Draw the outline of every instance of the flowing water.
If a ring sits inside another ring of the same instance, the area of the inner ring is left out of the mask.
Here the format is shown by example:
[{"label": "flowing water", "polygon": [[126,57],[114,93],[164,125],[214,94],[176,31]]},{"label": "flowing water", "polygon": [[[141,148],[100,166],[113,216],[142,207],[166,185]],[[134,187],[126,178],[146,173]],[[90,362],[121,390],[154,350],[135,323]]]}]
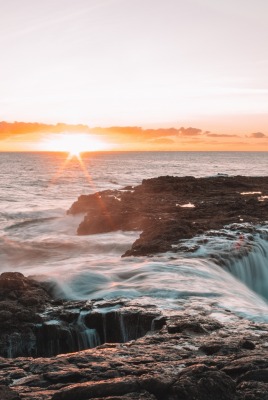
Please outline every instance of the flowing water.
[{"label": "flowing water", "polygon": [[[138,232],[120,232],[88,236],[76,236],[76,229],[83,216],[66,215],[67,210],[80,194],[86,194],[105,189],[122,188],[127,185],[141,184],[142,179],[163,175],[186,176],[212,176],[217,174],[263,176],[267,174],[268,153],[182,152],[133,153],[100,153],[84,154],[81,161],[75,158],[68,160],[65,153],[0,153],[0,271],[18,271],[27,276],[34,276],[41,280],[51,280],[57,282],[58,295],[72,300],[122,297],[146,302],[152,300],[157,306],[171,309],[178,308],[186,301],[195,301],[208,307],[212,305],[220,309],[228,309],[254,320],[268,321],[268,267],[267,263],[268,245],[268,224],[257,227],[246,226],[228,227],[218,232],[211,232],[183,243],[190,251],[182,251],[174,245],[174,253],[161,254],[151,258],[143,257],[120,258],[138,236]],[[90,336],[97,342],[93,332],[88,332],[81,315],[79,321],[86,342]]]}]

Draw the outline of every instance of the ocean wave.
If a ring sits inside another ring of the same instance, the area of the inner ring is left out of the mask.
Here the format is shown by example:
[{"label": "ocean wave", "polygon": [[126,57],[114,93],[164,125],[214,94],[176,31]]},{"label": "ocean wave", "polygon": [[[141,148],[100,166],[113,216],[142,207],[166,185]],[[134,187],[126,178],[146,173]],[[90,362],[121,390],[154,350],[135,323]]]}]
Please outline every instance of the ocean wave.
[{"label": "ocean wave", "polygon": [[8,226],[4,229],[6,231],[18,228],[20,228],[24,227],[28,225],[35,224],[39,224],[43,222],[50,221],[56,219],[58,219],[58,217],[45,217],[43,218],[39,218],[27,219]]}]

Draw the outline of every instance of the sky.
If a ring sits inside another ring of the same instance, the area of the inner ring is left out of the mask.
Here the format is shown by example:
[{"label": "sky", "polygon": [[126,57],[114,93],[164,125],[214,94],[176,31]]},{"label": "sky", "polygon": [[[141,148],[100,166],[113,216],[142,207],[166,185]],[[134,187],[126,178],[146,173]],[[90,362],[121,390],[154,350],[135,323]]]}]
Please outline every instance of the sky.
[{"label": "sky", "polygon": [[[190,148],[225,149],[233,144],[235,149],[245,149],[268,150],[268,56],[267,38],[268,34],[268,0],[262,0],[28,0],[0,0],[1,23],[0,28],[0,121],[38,122],[50,126],[60,122],[72,125],[84,124],[91,128],[102,127],[141,127],[145,130],[173,127],[177,129],[193,127],[202,131],[198,138],[200,145],[196,146],[197,138],[188,139]],[[33,144],[40,139],[40,133],[15,137],[15,132],[3,136],[0,128],[0,149],[23,148],[27,148],[27,142]],[[183,135],[165,135],[161,137],[153,136],[149,139],[159,141],[145,144],[143,149],[180,149]],[[127,148],[142,149],[142,140],[135,145],[120,133],[110,140],[111,148],[120,149]]]}]

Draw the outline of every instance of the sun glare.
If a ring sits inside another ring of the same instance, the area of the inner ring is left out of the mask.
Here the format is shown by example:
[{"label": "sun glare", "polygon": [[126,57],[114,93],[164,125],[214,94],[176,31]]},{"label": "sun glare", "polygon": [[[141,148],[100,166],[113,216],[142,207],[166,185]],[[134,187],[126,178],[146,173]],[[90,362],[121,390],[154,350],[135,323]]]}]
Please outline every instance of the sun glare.
[{"label": "sun glare", "polygon": [[107,144],[103,143],[100,139],[95,137],[94,135],[77,133],[66,133],[62,134],[53,135],[49,138],[44,141],[41,146],[41,149],[46,151],[65,152],[69,153],[70,156],[75,156],[79,157],[80,153],[94,151],[99,151],[104,150],[108,148]]}]

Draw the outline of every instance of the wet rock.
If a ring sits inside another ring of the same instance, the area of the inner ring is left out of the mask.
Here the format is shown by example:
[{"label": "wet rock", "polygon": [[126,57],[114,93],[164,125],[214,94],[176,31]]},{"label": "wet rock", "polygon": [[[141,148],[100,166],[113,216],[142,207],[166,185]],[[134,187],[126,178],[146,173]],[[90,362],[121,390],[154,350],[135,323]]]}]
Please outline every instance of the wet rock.
[{"label": "wet rock", "polygon": [[254,370],[248,371],[239,378],[239,381],[256,381],[261,382],[268,383],[268,369],[263,369],[259,370],[258,369]]},{"label": "wet rock", "polygon": [[103,398],[103,397],[119,395],[124,395],[128,393],[135,392],[139,391],[139,385],[137,380],[132,378],[119,378],[112,381],[88,382],[81,384],[77,385],[73,385],[59,391],[53,395],[52,400],[72,400],[75,398],[79,398],[79,400],[85,400],[94,398],[99,397]]},{"label": "wet rock", "polygon": [[187,316],[187,318],[181,318],[178,320],[175,318],[170,319],[168,323],[167,329],[169,333],[173,334],[174,333],[180,333],[185,332],[183,333],[199,334],[204,335],[202,334],[207,334],[212,331],[220,329],[223,326],[219,322],[214,320],[210,320],[200,317],[195,317]]},{"label": "wet rock", "polygon": [[151,310],[135,309],[126,307],[122,307],[121,309],[113,311],[109,311],[105,313],[101,313],[96,311],[89,313],[85,316],[85,322],[88,327],[97,331],[102,343],[107,342],[118,342],[120,343],[136,339],[143,336],[152,329],[154,320],[159,316],[159,312],[152,312]]},{"label": "wet rock", "polygon": [[171,388],[174,385],[175,379],[172,373],[171,375],[164,374],[160,375],[152,373],[147,375],[146,375],[139,379],[139,383],[141,387],[150,393],[154,394],[157,398],[167,399],[169,398],[172,391]]},{"label": "wet rock", "polygon": [[234,381],[227,375],[221,371],[217,371],[212,368],[209,368],[204,365],[198,365],[192,367],[186,368],[180,375],[178,379],[172,387],[172,394],[177,395],[176,399],[189,400],[195,399],[202,400],[233,400],[235,397],[236,386]]},{"label": "wet rock", "polygon": [[39,314],[43,312],[47,306],[49,306],[52,300],[46,291],[41,287],[39,283],[31,279],[27,278],[22,274],[17,272],[9,272],[0,274],[0,352],[0,356],[10,357],[35,354],[35,342],[34,325],[43,321]]},{"label": "wet rock", "polygon": [[239,399],[252,400],[268,400],[268,385],[267,383],[257,382],[242,382],[242,383],[238,385],[237,390],[238,397]]},{"label": "wet rock", "polygon": [[17,393],[8,387],[3,385],[0,385],[0,399],[3,400],[20,400],[21,398],[18,393]]},{"label": "wet rock", "polygon": [[[156,178],[143,180],[141,185],[135,187],[131,190],[108,190],[87,196],[83,195],[73,204],[68,212],[69,214],[86,213],[84,219],[79,226],[77,231],[79,235],[84,235],[122,230],[135,230],[142,231],[140,237],[125,254],[125,256],[136,255],[148,255],[171,250],[172,245],[206,231],[213,229],[218,230],[229,224],[239,224],[241,219],[245,222],[259,223],[268,218],[268,212],[267,201],[259,201],[259,195],[252,193],[262,191],[263,196],[268,195],[268,177],[247,177],[241,176],[231,177],[221,176],[205,178],[163,176]],[[195,207],[184,207],[188,204],[193,204]],[[190,249],[194,252],[198,247]]]},{"label": "wet rock", "polygon": [[44,378],[54,383],[73,383],[82,381],[85,377],[85,375],[77,368],[72,368],[68,367],[70,368],[64,368],[59,371],[55,371],[46,373],[44,374]]},{"label": "wet rock", "polygon": [[[131,393],[121,396],[119,396],[105,397],[105,400],[156,400],[156,397],[153,395],[145,391],[138,393]],[[102,398],[94,398],[94,400],[100,400],[104,398]]]},{"label": "wet rock", "polygon": [[152,322],[152,330],[158,330],[162,329],[162,327],[166,324],[167,318],[163,316],[159,316],[159,317],[154,318]]},{"label": "wet rock", "polygon": [[240,341],[240,345],[241,347],[246,349],[251,350],[255,349],[256,346],[255,345],[252,341],[243,339],[243,340]]},{"label": "wet rock", "polygon": [[[192,400],[203,400],[212,399],[226,400],[265,399],[267,395],[268,367],[268,350],[266,346],[268,335],[268,324],[255,325],[226,312],[225,317],[230,319],[223,325],[208,315],[198,315],[193,308],[186,311],[163,311],[163,316],[155,317],[165,323],[160,330],[156,330],[141,338],[125,343],[106,343],[96,348],[49,358],[19,358],[12,360],[0,359],[0,379],[18,392],[23,400],[81,400],[106,398],[116,400],[134,399],[139,400],[173,400],[177,399]],[[258,347],[242,346],[243,341],[258,342]],[[170,326],[181,327],[172,333],[168,331]],[[199,332],[200,327],[205,327],[206,332]],[[123,308],[126,313],[127,302]],[[197,332],[193,331],[197,327]]]},{"label": "wet rock", "polygon": [[43,380],[41,375],[31,375],[29,376],[23,377],[19,379],[18,379],[11,385],[14,387],[18,386],[37,387],[46,387],[47,385],[45,380]]},{"label": "wet rock", "polygon": [[13,316],[12,312],[10,311],[5,310],[1,310],[0,313],[0,323],[7,322],[11,320]]},{"label": "wet rock", "polygon": [[[105,397],[105,400],[144,400],[156,400],[156,397],[151,394],[144,392],[139,393],[135,392],[137,393],[131,393],[121,396],[119,396]],[[94,398],[94,400],[100,400],[104,398],[102,398]]]},{"label": "wet rock", "polygon": [[[55,302],[38,283],[19,274],[8,274],[8,279],[12,280],[12,290],[16,281],[22,282],[24,293],[15,300],[11,300],[2,293],[2,301],[0,301],[0,355],[7,357],[31,356],[36,357],[51,357],[55,355],[68,353],[94,347],[106,342],[112,343],[117,342],[123,343],[127,341],[136,339],[144,335],[152,329],[152,323],[155,318],[160,316],[160,312],[156,311],[154,307],[134,307],[125,300],[95,301],[65,301]],[[30,299],[37,297],[37,301],[25,302],[25,298]],[[10,292],[6,287],[6,295]],[[3,280],[7,280],[5,274]]]}]

